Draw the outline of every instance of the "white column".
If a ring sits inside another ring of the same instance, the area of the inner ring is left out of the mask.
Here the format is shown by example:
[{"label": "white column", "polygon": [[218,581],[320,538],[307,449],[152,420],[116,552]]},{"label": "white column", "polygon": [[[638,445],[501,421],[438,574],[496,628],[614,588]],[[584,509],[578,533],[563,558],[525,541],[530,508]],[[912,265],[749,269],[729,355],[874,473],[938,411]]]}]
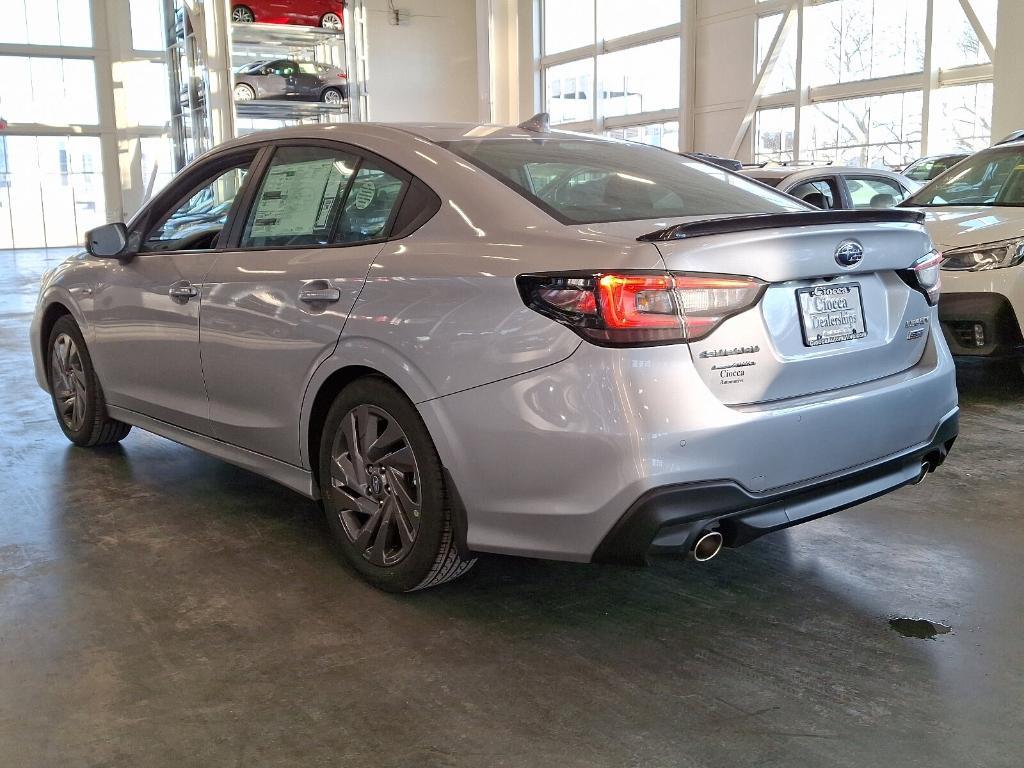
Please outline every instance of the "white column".
[{"label": "white column", "polygon": [[998,5],[997,34],[994,68],[994,89],[992,135],[993,141],[997,141],[1013,131],[1024,128],[1024,90],[1021,80],[1024,69],[1024,46],[1020,46],[1017,36],[1024,27],[1024,3],[1019,0],[1002,0]]},{"label": "white column", "polygon": [[119,157],[120,151],[116,129],[117,123],[116,99],[120,97],[121,84],[115,81],[113,75],[114,54],[111,49],[111,39],[109,23],[114,23],[111,17],[116,16],[118,8],[111,14],[106,2],[93,2],[91,6],[95,56],[96,81],[103,176],[104,199],[107,221],[120,221],[125,218],[122,191],[121,167]]},{"label": "white column", "polygon": [[235,115],[232,91],[231,38],[230,4],[224,0],[206,0],[203,4],[203,12],[205,32],[206,60],[209,79],[209,98],[208,109],[212,146],[216,146],[235,137]]}]

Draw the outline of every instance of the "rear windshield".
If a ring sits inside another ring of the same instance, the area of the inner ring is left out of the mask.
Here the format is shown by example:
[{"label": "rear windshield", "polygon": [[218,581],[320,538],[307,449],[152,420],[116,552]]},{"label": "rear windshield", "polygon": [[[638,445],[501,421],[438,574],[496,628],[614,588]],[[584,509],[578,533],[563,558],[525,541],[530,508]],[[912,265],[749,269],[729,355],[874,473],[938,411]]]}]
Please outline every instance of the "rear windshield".
[{"label": "rear windshield", "polygon": [[493,138],[447,142],[442,145],[482,168],[564,223],[589,223],[734,214],[771,213],[808,210],[795,200],[716,166],[694,161],[665,150],[622,142],[555,137],[551,138]]}]

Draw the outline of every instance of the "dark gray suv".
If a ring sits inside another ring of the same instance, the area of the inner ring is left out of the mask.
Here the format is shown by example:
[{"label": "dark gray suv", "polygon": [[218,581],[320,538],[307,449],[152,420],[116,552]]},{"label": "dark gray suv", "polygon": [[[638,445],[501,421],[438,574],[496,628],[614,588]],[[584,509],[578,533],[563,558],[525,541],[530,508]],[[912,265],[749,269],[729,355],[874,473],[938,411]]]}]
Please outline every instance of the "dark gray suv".
[{"label": "dark gray suv", "polygon": [[258,99],[286,99],[308,101],[320,101],[330,104],[340,104],[348,97],[347,73],[342,69],[314,62],[286,59],[257,61],[239,68],[235,72],[234,99],[240,102]]}]

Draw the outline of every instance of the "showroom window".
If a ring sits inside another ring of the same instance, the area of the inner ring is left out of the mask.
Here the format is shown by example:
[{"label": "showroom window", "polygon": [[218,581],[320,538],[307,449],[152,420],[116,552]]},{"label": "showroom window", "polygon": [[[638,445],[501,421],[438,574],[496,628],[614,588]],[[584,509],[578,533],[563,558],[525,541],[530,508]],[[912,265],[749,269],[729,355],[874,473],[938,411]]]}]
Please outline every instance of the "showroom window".
[{"label": "showroom window", "polygon": [[543,55],[541,60],[544,108],[550,114],[552,123],[565,125],[579,131],[601,133],[677,149],[679,130],[678,112],[680,103],[680,3],[661,0],[637,0],[629,5],[628,13],[624,13],[622,3],[611,0],[543,0]]},{"label": "showroom window", "polygon": [[[991,143],[992,67],[983,37],[995,44],[997,0],[970,0],[984,34],[980,36],[959,0],[802,0],[793,7],[789,30],[776,45],[774,65],[765,71],[752,122],[752,155],[755,162],[828,162],[898,168],[925,153],[980,149]],[[756,21],[757,60],[752,78],[755,82],[770,55],[774,38],[789,11],[779,12],[775,2]],[[937,75],[936,82],[924,69],[929,56]]]},{"label": "showroom window", "polygon": [[5,0],[0,6],[3,15],[0,25],[0,43],[87,47],[93,44],[92,26],[89,0]]},{"label": "showroom window", "polygon": [[5,74],[0,80],[0,104],[5,118],[13,123],[37,123],[50,125],[97,124],[98,118],[95,63],[90,59],[80,59],[45,57],[0,56],[0,69]]},{"label": "showroom window", "polygon": [[30,247],[46,245],[68,245],[82,242],[85,232],[105,222],[106,216],[101,170],[102,166],[100,139],[96,137],[68,136],[0,136],[0,248]]}]

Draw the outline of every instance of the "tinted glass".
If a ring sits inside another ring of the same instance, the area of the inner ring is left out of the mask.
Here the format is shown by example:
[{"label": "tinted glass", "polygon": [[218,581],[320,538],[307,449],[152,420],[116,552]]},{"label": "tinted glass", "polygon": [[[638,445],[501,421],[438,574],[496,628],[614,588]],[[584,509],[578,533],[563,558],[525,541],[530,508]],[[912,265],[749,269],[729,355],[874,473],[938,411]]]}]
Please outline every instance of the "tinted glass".
[{"label": "tinted glass", "polygon": [[242,248],[268,248],[328,244],[341,202],[357,165],[358,158],[350,153],[318,147],[284,147],[277,150],[263,179],[240,242]]},{"label": "tinted glass", "polygon": [[456,141],[444,145],[501,180],[564,223],[590,223],[735,213],[805,211],[799,204],[748,179],[707,164],[689,160],[667,151],[641,145],[574,138],[512,138]]},{"label": "tinted glass", "polygon": [[249,159],[223,172],[197,190],[149,233],[143,245],[142,251],[173,250],[202,250],[216,247],[217,242],[233,203],[244,183],[249,165]]},{"label": "tinted glass", "polygon": [[1015,207],[1024,207],[1024,147],[1007,147],[977,154],[965,160],[931,183],[907,200],[907,205],[934,206],[975,205],[989,205]]},{"label": "tinted glass", "polygon": [[825,180],[818,180],[803,183],[792,189],[789,194],[819,208],[829,210],[841,207],[837,202],[839,195],[832,182]]},{"label": "tinted glass", "polygon": [[402,192],[405,182],[378,166],[373,160],[367,160],[360,167],[345,203],[344,208],[334,240],[335,243],[353,243],[377,239],[384,236]]}]

